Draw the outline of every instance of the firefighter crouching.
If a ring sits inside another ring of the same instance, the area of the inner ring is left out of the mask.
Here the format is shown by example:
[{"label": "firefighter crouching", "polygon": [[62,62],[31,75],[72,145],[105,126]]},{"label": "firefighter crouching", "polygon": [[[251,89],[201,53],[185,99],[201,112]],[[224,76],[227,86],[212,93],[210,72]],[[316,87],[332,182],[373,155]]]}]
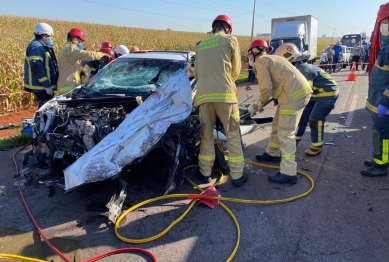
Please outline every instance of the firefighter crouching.
[{"label": "firefighter crouching", "polygon": [[232,29],[232,22],[228,16],[224,15],[219,15],[214,20],[212,24],[213,34],[209,35],[196,46],[196,57],[194,65],[194,75],[197,80],[197,93],[194,105],[199,107],[199,113],[200,121],[206,124],[201,131],[201,143],[199,157],[199,163],[201,176],[203,183],[210,183],[212,168],[215,159],[214,138],[213,133],[216,117],[218,117],[222,123],[226,133],[229,154],[228,158],[233,186],[239,186],[247,182],[248,178],[247,174],[243,173],[244,163],[244,159],[239,131],[240,125],[240,119],[235,81],[239,75],[241,68],[241,60],[239,44],[236,38],[231,35]]},{"label": "firefighter crouching", "polygon": [[101,52],[90,51],[86,51],[78,48],[78,45],[83,43],[86,39],[84,31],[78,28],[74,28],[69,31],[67,38],[67,42],[61,50],[59,54],[58,60],[59,66],[59,77],[57,85],[57,90],[59,94],[67,93],[77,86],[81,84],[81,80],[80,76],[81,70],[81,61],[88,61],[99,60],[103,58],[108,60],[109,56]]},{"label": "firefighter crouching", "polygon": [[[379,35],[383,35],[386,39],[389,35],[389,3],[380,6],[377,16],[375,27],[373,32],[372,43],[370,49],[371,54],[370,61],[370,69],[371,67],[370,79],[366,104],[366,110],[370,113],[371,117],[372,142],[373,146],[373,159],[365,161],[364,165],[369,166],[369,168],[360,170],[361,175],[371,177],[386,176],[387,172],[386,168],[389,167],[389,114],[388,110],[389,106],[389,43],[385,41],[380,45],[381,40]],[[377,58],[376,55],[380,47],[381,48]]]},{"label": "firefighter crouching", "polygon": [[257,39],[250,44],[247,55],[249,59],[249,63],[254,66],[257,72],[258,85],[260,90],[260,98],[257,104],[255,104],[249,109],[252,117],[258,112],[263,112],[263,105],[268,102],[271,96],[278,101],[278,106],[272,124],[272,128],[269,145],[264,153],[256,155],[256,159],[260,161],[270,161],[278,163],[281,162],[280,171],[275,175],[267,177],[269,181],[275,183],[286,183],[295,184],[297,181],[297,164],[295,160],[296,143],[294,134],[304,108],[308,103],[311,96],[312,90],[308,82],[298,69],[282,57],[266,54],[269,49],[267,42],[261,39]]},{"label": "firefighter crouching", "polygon": [[277,48],[275,54],[285,58],[295,66],[305,77],[309,82],[313,90],[313,93],[310,101],[303,111],[295,136],[297,145],[301,139],[309,122],[311,133],[311,145],[309,149],[305,150],[305,154],[311,156],[315,156],[321,153],[324,142],[324,125],[326,118],[334,108],[339,94],[339,88],[335,80],[326,72],[317,66],[302,61],[307,58],[305,55],[301,54],[296,45],[292,43],[285,43]]},{"label": "firefighter crouching", "polygon": [[24,90],[28,92],[32,92],[35,96],[38,102],[38,106],[39,108],[45,103],[51,99],[53,95],[53,89],[56,89],[58,74],[58,68],[56,59],[53,48],[53,38],[54,32],[51,26],[45,23],[38,23],[35,27],[34,32],[35,38],[31,41],[26,50],[26,54],[24,64]]}]

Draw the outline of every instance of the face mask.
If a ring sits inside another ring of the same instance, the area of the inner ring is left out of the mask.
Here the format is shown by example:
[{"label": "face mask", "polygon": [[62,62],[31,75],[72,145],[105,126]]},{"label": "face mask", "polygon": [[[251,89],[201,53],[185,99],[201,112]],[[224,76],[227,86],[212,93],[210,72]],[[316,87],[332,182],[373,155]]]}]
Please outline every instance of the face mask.
[{"label": "face mask", "polygon": [[249,60],[249,64],[252,68],[254,66],[254,62],[251,60]]},{"label": "face mask", "polygon": [[381,24],[380,27],[380,31],[382,35],[387,36],[389,35],[389,31],[388,24]]},{"label": "face mask", "polygon": [[81,43],[80,42],[77,46],[79,50],[83,50],[83,44]]},{"label": "face mask", "polygon": [[51,48],[55,48],[54,47],[53,39],[49,39],[48,41],[47,39],[46,45]]}]

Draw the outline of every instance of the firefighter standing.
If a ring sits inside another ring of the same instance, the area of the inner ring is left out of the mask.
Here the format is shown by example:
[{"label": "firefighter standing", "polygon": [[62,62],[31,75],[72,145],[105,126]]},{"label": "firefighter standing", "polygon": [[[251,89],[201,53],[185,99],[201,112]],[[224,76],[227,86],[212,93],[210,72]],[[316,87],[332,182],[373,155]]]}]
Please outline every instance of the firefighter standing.
[{"label": "firefighter standing", "polygon": [[56,89],[58,74],[58,68],[56,59],[53,48],[53,34],[54,36],[53,28],[49,25],[45,23],[38,23],[35,27],[34,32],[35,38],[31,41],[26,50],[26,54],[24,64],[24,87],[25,91],[33,93],[38,101],[39,108],[53,97],[53,89]]},{"label": "firefighter standing", "polygon": [[[252,117],[258,112],[263,112],[263,107],[269,100],[271,96],[278,101],[278,106],[272,124],[272,128],[269,145],[264,153],[255,156],[258,161],[270,161],[278,163],[281,162],[280,172],[275,175],[267,177],[269,181],[275,183],[286,183],[295,184],[297,181],[297,164],[295,160],[296,143],[294,134],[304,108],[308,103],[310,99],[312,91],[308,82],[298,69],[282,57],[265,54],[269,49],[266,40],[258,39],[251,42],[248,52],[249,63],[254,65],[257,72],[258,85],[260,89],[260,98],[257,104],[255,104],[249,109]],[[291,56],[292,60],[295,57]],[[281,154],[282,162],[280,156]]]},{"label": "firefighter standing", "polygon": [[201,143],[199,157],[199,163],[202,182],[209,183],[211,180],[212,167],[215,159],[214,138],[213,134],[214,126],[217,116],[223,124],[226,133],[229,153],[229,166],[230,166],[232,182],[234,186],[239,186],[247,182],[248,178],[247,174],[243,173],[244,163],[244,159],[239,131],[240,125],[240,120],[237,97],[237,90],[235,81],[239,75],[241,68],[241,60],[239,44],[236,38],[230,35],[232,31],[232,23],[229,17],[225,15],[219,15],[214,20],[212,24],[213,34],[209,35],[196,46],[196,57],[194,65],[194,75],[198,82],[195,103],[199,108],[200,121],[206,124],[201,131]]},{"label": "firefighter standing", "polygon": [[339,94],[339,87],[334,79],[322,69],[314,65],[303,62],[306,58],[305,56],[301,54],[296,45],[292,43],[285,43],[277,48],[276,55],[287,58],[294,57],[294,60],[289,60],[305,77],[308,80],[313,91],[310,101],[303,111],[295,136],[297,145],[301,139],[309,122],[311,133],[311,145],[309,149],[305,150],[305,154],[311,156],[315,156],[321,153],[324,142],[324,125],[326,118],[334,108]]},{"label": "firefighter standing", "polygon": [[[389,43],[385,43],[380,47],[380,35],[389,36],[389,3],[380,6],[377,17],[372,39],[371,47],[370,68],[371,68],[370,79],[368,91],[368,96],[366,104],[366,109],[371,115],[371,121],[373,149],[373,160],[367,160],[364,164],[370,168],[360,170],[361,175],[369,177],[386,176],[388,171],[386,169],[389,165],[389,114],[388,110],[389,106]],[[376,54],[379,48],[381,48],[377,58]]]},{"label": "firefighter standing", "polygon": [[77,86],[81,84],[81,80],[80,76],[81,70],[81,60],[86,61],[100,60],[101,58],[109,59],[109,55],[99,52],[80,50],[78,47],[79,44],[85,42],[86,38],[83,30],[78,28],[74,28],[69,31],[67,38],[67,42],[64,47],[60,51],[58,60],[59,66],[59,77],[57,85],[58,93],[61,94],[67,93]]}]

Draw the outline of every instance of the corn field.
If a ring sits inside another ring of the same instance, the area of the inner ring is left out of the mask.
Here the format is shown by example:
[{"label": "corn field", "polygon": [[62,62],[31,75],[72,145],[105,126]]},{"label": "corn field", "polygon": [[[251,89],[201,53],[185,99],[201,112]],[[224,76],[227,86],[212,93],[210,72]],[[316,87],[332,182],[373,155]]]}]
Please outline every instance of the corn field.
[{"label": "corn field", "polygon": [[[27,93],[23,93],[23,80],[25,51],[29,43],[34,37],[33,31],[36,24],[40,22],[44,22],[50,24],[54,30],[54,37],[55,53],[57,54],[61,47],[65,44],[68,31],[74,27],[78,27],[84,30],[86,35],[86,41],[83,46],[88,50],[93,50],[98,51],[102,42],[106,41],[110,41],[114,47],[120,44],[124,45],[130,48],[135,45],[141,49],[164,50],[194,50],[196,43],[206,37],[206,33],[197,33],[173,31],[169,30],[164,31],[160,30],[146,29],[86,23],[41,19],[37,18],[0,15],[0,42],[2,47],[0,51],[0,113],[16,111],[36,105],[33,94]],[[245,54],[250,43],[250,36],[236,36],[240,44],[241,54]],[[329,42],[319,44],[318,51],[321,51]]]}]

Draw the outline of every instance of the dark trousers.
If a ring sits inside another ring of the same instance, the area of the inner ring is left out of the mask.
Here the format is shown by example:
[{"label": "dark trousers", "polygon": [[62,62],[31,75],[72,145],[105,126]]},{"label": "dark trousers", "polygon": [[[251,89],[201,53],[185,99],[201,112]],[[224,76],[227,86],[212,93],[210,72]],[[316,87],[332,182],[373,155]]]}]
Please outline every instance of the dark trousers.
[{"label": "dark trousers", "polygon": [[364,58],[364,62],[362,66],[362,70],[364,70],[366,66],[366,72],[367,72],[369,68],[369,63],[368,65],[369,61],[369,55],[367,55],[365,54]]},{"label": "dark trousers", "polygon": [[328,59],[327,63],[326,61],[327,65],[323,68],[326,69],[323,71],[327,71],[327,69],[330,75],[332,70],[331,69],[332,65],[331,65],[333,61],[332,59]]},{"label": "dark trousers", "polygon": [[336,64],[337,64],[339,60],[339,56],[333,56],[333,63],[332,68],[333,72],[335,72]]},{"label": "dark trousers", "polygon": [[[358,70],[358,65],[360,58],[360,56],[353,56],[352,58],[352,62],[355,62],[356,64],[356,70]],[[350,71],[352,68],[351,66]]]},{"label": "dark trousers", "polygon": [[253,67],[249,65],[248,66],[248,82],[254,81],[255,79],[255,74],[253,70]]},{"label": "dark trousers", "polygon": [[53,96],[52,95],[48,95],[45,90],[33,90],[34,95],[35,95],[38,102],[38,108],[40,108],[44,104],[53,98]]}]

